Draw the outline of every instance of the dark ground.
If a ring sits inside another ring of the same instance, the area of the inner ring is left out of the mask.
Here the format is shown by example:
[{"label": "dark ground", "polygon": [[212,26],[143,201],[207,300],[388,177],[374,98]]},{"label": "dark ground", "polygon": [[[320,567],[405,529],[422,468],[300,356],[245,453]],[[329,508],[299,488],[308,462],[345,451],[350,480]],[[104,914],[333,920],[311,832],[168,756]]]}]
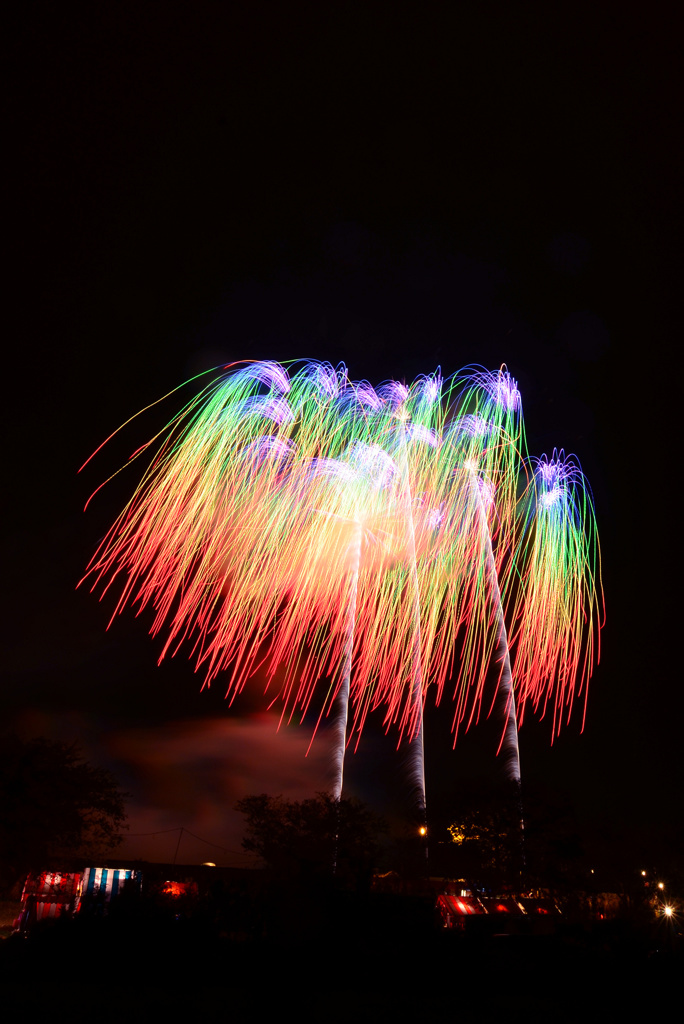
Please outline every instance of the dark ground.
[{"label": "dark ground", "polygon": [[[431,922],[432,902],[399,898],[307,904],[284,900],[280,908],[288,917],[271,937],[232,941],[192,922],[77,922],[36,931],[29,940],[7,939],[0,949],[3,1008],[30,1020],[32,1013],[74,1021],[130,1022],[191,1018],[198,1021],[251,1021],[279,1016],[307,1021],[331,1020],[436,1019],[448,1014],[455,1019],[485,1021],[589,1021],[653,1013],[654,998],[664,1008],[672,999],[682,967],[682,950],[675,952],[664,931],[624,920],[597,924],[563,923],[555,935],[482,937],[435,930]],[[319,919],[308,933],[305,925]]]}]

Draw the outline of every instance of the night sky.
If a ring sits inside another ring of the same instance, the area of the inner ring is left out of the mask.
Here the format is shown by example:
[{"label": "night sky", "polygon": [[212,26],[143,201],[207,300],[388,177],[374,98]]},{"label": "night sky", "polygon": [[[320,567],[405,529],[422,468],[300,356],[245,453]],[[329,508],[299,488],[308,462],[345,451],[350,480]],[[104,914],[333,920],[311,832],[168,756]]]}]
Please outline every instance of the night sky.
[{"label": "night sky", "polygon": [[[127,612],[106,632],[111,604],[75,587],[95,547],[135,485],[135,469],[116,478],[82,513],[87,497],[173,412],[153,410],[127,428],[78,476],[78,467],[121,422],[200,370],[241,358],[344,360],[353,379],[411,379],[440,365],[447,375],[470,363],[509,367],[522,393],[529,448],[537,456],[558,447],[577,454],[593,489],[603,557],[606,621],[583,734],[578,714],[551,749],[549,721],[526,721],[520,737],[523,781],[569,799],[587,832],[656,866],[681,840],[681,634],[679,626],[679,341],[675,339],[675,270],[682,240],[673,228],[681,170],[673,26],[651,6],[636,16],[621,5],[543,5],[259,4],[20,4],[9,34],[11,79],[7,95],[9,256],[5,368],[5,591],[2,722],[24,734],[79,741],[92,762],[112,768],[129,791],[132,834],[184,826],[230,853],[185,839],[181,859],[244,864],[235,800],[262,790],[302,798],[331,784],[325,734],[305,759],[310,725],[279,731],[257,684],[229,709],[219,679],[208,693],[183,656],[157,667],[160,640],[148,637],[149,619]],[[441,815],[472,778],[496,772],[492,730],[476,729],[452,752],[449,709],[426,718],[428,807]],[[393,739],[372,728],[348,768],[349,792],[411,818]],[[173,855],[176,835],[128,838],[121,853],[166,859]]]}]

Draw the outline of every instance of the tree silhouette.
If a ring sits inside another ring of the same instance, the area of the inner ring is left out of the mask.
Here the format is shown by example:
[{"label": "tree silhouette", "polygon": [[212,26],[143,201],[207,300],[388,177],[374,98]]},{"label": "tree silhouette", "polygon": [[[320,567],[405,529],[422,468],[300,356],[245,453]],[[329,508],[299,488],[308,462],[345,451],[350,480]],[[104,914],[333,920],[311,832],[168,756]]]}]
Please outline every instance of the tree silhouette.
[{"label": "tree silhouette", "polygon": [[245,850],[258,854],[276,875],[294,881],[303,881],[331,874],[335,863],[337,879],[358,888],[369,883],[379,850],[379,840],[386,827],[383,821],[360,802],[349,799],[335,800],[330,794],[322,793],[303,801],[291,801],[265,794],[246,797],[237,803],[236,808],[246,818],[246,832],[242,844]]},{"label": "tree silhouette", "polygon": [[521,818],[521,807],[518,789],[475,782],[454,807],[447,827],[448,837],[447,849],[448,871],[488,887],[521,889],[540,887],[558,892],[566,890],[576,884],[582,856],[582,846],[573,809],[565,797],[531,785],[523,788],[524,827]]},{"label": "tree silhouette", "polygon": [[121,842],[119,832],[125,821],[124,797],[112,772],[85,762],[77,745],[70,745],[39,738],[26,741],[14,735],[4,736],[0,745],[0,887],[7,889],[24,871],[44,869],[50,860],[79,852],[84,855],[111,848]]}]

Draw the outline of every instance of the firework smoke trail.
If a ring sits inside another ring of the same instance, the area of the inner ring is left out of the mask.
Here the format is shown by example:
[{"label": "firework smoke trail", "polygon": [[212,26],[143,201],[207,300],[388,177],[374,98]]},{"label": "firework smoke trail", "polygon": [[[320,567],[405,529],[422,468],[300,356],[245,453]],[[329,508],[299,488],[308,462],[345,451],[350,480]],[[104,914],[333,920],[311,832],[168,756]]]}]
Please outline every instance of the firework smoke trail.
[{"label": "firework smoke trail", "polygon": [[[346,621],[343,640],[341,682],[335,699],[335,781],[333,792],[336,799],[341,800],[347,739],[348,714],[358,617],[363,621],[363,608],[359,609],[359,581],[362,568],[365,577],[383,572],[397,557],[390,544],[393,520],[395,464],[389,455],[377,446],[357,441],[342,458],[313,460],[309,474],[307,492],[302,496],[302,507],[308,511],[311,532],[306,545],[307,572],[296,569],[297,578],[311,588],[323,588],[323,599],[330,600],[330,592],[348,576]],[[365,580],[364,593],[370,584]]]},{"label": "firework smoke trail", "polygon": [[406,426],[405,418],[401,414],[399,418],[400,430],[401,474],[404,510],[407,536],[407,555],[410,574],[413,638],[411,658],[412,670],[410,701],[416,725],[416,734],[412,739],[411,762],[411,779],[423,825],[426,825],[426,798],[424,752],[424,719],[423,710],[424,688],[422,660],[420,594],[417,567],[416,544],[412,497],[408,465]]},{"label": "firework smoke trail", "polygon": [[[493,552],[491,535],[485,507],[495,507],[492,485],[485,479],[478,478],[473,481],[474,496],[478,504],[480,524],[484,541],[487,582],[495,612],[496,649],[494,659],[500,667],[496,698],[499,714],[504,724],[503,732],[498,752],[503,753],[504,769],[509,779],[519,786],[521,780],[518,729],[509,643],[498,572]],[[521,409],[521,397],[515,380],[503,368],[495,374],[476,374],[474,383],[482,388],[486,397],[482,414],[488,428],[485,433],[497,439],[493,447],[500,457],[498,462],[505,467],[503,474],[498,472],[499,480],[503,476],[509,499],[507,508],[511,508],[517,474],[516,463],[521,446],[524,442]]]},{"label": "firework smoke trail", "polygon": [[[411,661],[412,668],[410,709],[413,722],[409,758],[411,780],[423,826],[427,825],[426,804],[424,719],[424,705],[426,690],[423,643],[423,623],[434,620],[434,592],[430,586],[420,586],[431,579],[431,570],[435,567],[434,546],[435,533],[443,517],[435,491],[436,450],[440,448],[444,419],[441,401],[443,381],[439,367],[433,375],[419,378],[410,389],[392,382],[389,390],[396,403],[394,414],[398,428],[398,458],[401,476],[402,504],[406,535],[406,558],[409,575],[413,637]],[[417,532],[422,527],[432,535],[426,547],[424,534],[421,548],[420,575]]]},{"label": "firework smoke trail", "polygon": [[502,736],[497,753],[503,755],[503,768],[508,778],[515,786],[519,825],[521,866],[525,864],[524,832],[525,828],[521,784],[521,775],[517,715],[508,636],[501,593],[485,506],[494,504],[491,487],[484,481],[474,476],[472,483],[474,498],[479,510],[480,527],[486,553],[486,576],[495,613],[495,630],[497,641],[494,661],[500,666],[495,701],[497,713],[504,724]]},{"label": "firework smoke trail", "polygon": [[361,552],[361,530],[359,526],[354,532],[351,556],[351,571],[347,633],[342,674],[342,681],[338,697],[339,707],[334,729],[335,781],[333,785],[333,797],[338,802],[342,799],[344,776],[344,768],[347,740],[348,713],[354,644],[354,631],[356,616],[359,572]]},{"label": "firework smoke trail", "polygon": [[475,476],[473,471],[472,489],[473,500],[477,507],[481,540],[485,555],[484,569],[487,586],[494,609],[494,627],[496,639],[494,662],[500,666],[496,697],[496,701],[504,726],[499,752],[503,751],[504,769],[509,779],[519,784],[521,779],[517,721],[509,645],[498,575],[492,547],[491,536],[484,504],[491,505],[493,501],[491,491],[486,482]]}]

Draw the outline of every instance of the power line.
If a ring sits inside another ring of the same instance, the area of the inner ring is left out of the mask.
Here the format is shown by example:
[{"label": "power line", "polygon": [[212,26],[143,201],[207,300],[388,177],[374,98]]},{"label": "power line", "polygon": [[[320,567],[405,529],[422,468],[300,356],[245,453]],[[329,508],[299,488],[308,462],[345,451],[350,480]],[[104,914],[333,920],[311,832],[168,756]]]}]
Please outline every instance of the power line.
[{"label": "power line", "polygon": [[173,828],[146,833],[131,833],[127,832],[121,836],[123,840],[136,837],[149,837],[171,833],[179,831],[180,833],[174,857],[174,864],[182,836],[184,832],[195,839],[223,852],[232,855],[250,856],[247,852],[243,850],[239,851],[228,849],[198,836],[183,826],[178,826]]}]

